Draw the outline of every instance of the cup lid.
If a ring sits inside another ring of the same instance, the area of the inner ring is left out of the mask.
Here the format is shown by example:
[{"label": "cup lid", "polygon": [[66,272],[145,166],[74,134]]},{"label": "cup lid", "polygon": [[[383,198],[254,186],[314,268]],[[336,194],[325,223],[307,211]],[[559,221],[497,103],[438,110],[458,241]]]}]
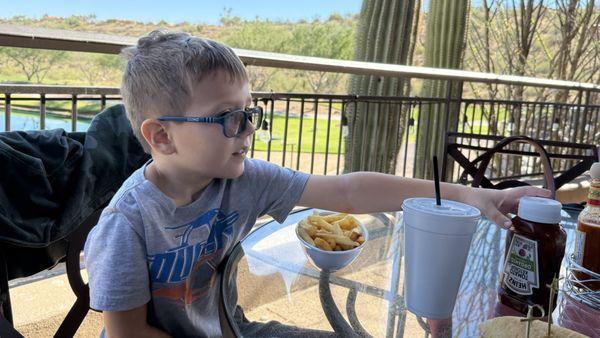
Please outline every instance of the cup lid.
[{"label": "cup lid", "polygon": [[411,209],[414,211],[422,212],[437,216],[448,216],[458,218],[479,218],[481,214],[479,210],[472,206],[462,203],[450,200],[442,199],[441,201],[441,205],[437,206],[435,198],[411,198],[405,200],[403,204],[403,210]]},{"label": "cup lid", "polygon": [[405,224],[409,227],[433,233],[447,235],[472,235],[476,230],[477,225],[481,215],[480,211],[475,207],[459,202],[448,200],[442,200],[441,205],[437,206],[435,198],[411,198],[405,200],[403,204],[404,215],[403,216]]},{"label": "cup lid", "polygon": [[562,206],[561,203],[553,199],[527,196],[519,199],[518,214],[519,217],[529,221],[548,224],[558,224],[561,220],[561,210]]}]

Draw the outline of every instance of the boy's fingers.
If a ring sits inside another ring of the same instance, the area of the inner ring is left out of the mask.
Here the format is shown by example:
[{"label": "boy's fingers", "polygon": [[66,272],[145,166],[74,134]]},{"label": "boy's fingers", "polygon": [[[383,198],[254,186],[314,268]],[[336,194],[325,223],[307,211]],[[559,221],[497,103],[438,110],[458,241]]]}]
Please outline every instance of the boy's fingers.
[{"label": "boy's fingers", "polygon": [[494,208],[493,208],[491,212],[489,213],[488,217],[495,223],[499,226],[505,229],[511,228],[510,227],[512,223],[508,217],[503,214],[498,210]]},{"label": "boy's fingers", "polygon": [[530,196],[549,197],[551,196],[551,194],[550,190],[544,188],[532,187],[527,187],[525,190],[525,195]]}]

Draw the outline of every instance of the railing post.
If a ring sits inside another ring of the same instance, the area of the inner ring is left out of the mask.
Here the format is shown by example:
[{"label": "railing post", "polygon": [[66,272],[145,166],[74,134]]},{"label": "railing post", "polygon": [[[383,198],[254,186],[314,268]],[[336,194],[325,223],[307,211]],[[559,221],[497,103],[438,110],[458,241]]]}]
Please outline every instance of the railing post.
[{"label": "railing post", "polygon": [[[587,118],[589,114],[590,122],[594,114],[594,109],[590,109],[593,104],[592,99],[592,91],[588,89],[585,93],[585,104],[583,107],[584,114]],[[588,130],[587,136],[589,138],[583,142],[587,143],[592,143],[593,145],[594,140],[595,128],[593,127],[594,123],[589,123],[585,125]],[[598,122],[599,118],[596,118],[595,122]],[[598,115],[600,115],[600,108],[598,111]]]},{"label": "railing post", "polygon": [[[271,141],[272,135],[274,115],[274,99],[270,99],[270,112],[269,116],[270,120],[269,119],[268,127],[269,139],[267,143],[267,161],[270,161],[271,156],[272,140]],[[262,101],[264,102],[265,108],[269,107],[268,102],[267,100]]]},{"label": "railing post", "polygon": [[[284,129],[283,142],[283,150],[282,163],[282,167],[285,167],[286,156],[287,146],[287,137],[289,120],[290,100],[288,97],[286,100],[285,121]],[[293,152],[292,154],[292,161],[293,159]]]},{"label": "railing post", "polygon": [[448,80],[447,83],[447,88],[446,97],[445,104],[446,102],[445,111],[444,122],[442,125],[444,129],[444,133],[447,131],[449,123],[450,117],[451,108],[450,107],[452,99],[452,94],[453,84],[454,84],[452,80]]},{"label": "railing post", "polygon": [[43,93],[41,93],[40,96],[40,128],[41,130],[45,130],[46,123],[46,95]]},{"label": "railing post", "polygon": [[5,131],[10,131],[11,127],[10,128],[11,112],[11,94],[9,93],[5,93]]},{"label": "railing post", "polygon": [[[585,97],[585,102],[583,106],[583,118],[585,122],[587,120],[590,110],[589,108],[591,104],[591,91],[587,89]],[[582,136],[581,141],[584,143],[593,143],[593,135],[589,140],[585,137],[590,135],[589,131],[586,136],[586,131],[585,129],[591,130],[591,123],[585,123],[584,121],[585,124],[584,130],[582,132]]]},{"label": "railing post", "polygon": [[[445,148],[446,134],[451,131],[457,131],[458,124],[460,119],[460,114],[462,102],[462,98],[464,83],[463,81],[455,81],[449,80],[448,84],[446,100],[446,108],[443,126],[443,131],[441,135],[437,135],[438,144],[437,151],[438,151],[437,156],[443,161],[442,166],[442,178],[452,177],[454,163],[451,158],[446,158],[445,153]],[[456,112],[452,111],[455,107]],[[457,88],[453,88],[455,84]]]},{"label": "railing post", "polygon": [[[577,97],[577,104],[576,115],[575,122],[573,128],[573,137],[572,142],[577,142],[579,132],[579,128],[581,115],[581,109],[583,98],[583,91],[579,89]],[[581,133],[581,141],[583,141],[583,133]]]},{"label": "railing post", "polygon": [[72,126],[72,130],[74,133],[77,129],[77,121],[78,117],[77,104],[77,96],[76,94],[72,94],[72,106],[71,111],[72,115],[71,120]]},{"label": "railing post", "polygon": [[104,95],[101,95],[101,104],[100,109],[101,107],[100,111],[103,111],[106,107],[106,95],[102,94]]},{"label": "railing post", "polygon": [[304,111],[305,99],[301,97],[300,108],[300,115],[299,126],[297,150],[296,169],[297,170],[299,170],[300,163],[301,159],[302,147],[302,133],[303,127]]},{"label": "railing post", "polygon": [[318,98],[315,98],[314,109],[313,133],[312,142],[311,156],[310,169],[310,173],[313,174],[314,167],[314,163],[316,144],[317,125],[318,115]]},{"label": "railing post", "polygon": [[[327,127],[326,140],[325,149],[324,170],[324,175],[327,175],[328,158],[329,154],[330,130],[331,123],[332,105],[332,99],[329,99],[328,104],[328,114]],[[316,135],[316,131],[315,129],[315,133]]]}]

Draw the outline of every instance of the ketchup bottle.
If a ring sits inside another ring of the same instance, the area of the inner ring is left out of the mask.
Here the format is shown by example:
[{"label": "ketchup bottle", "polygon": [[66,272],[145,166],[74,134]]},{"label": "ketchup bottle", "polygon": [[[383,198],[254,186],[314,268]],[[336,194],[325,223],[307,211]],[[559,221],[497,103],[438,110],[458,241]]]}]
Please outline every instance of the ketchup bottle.
[{"label": "ketchup bottle", "polygon": [[[554,277],[559,277],[561,262],[565,252],[566,234],[560,225],[562,204],[554,200],[536,197],[524,197],[519,200],[518,215],[512,219],[512,224],[506,239],[504,267],[501,278],[501,285],[499,291],[499,298],[501,303],[526,315],[529,305],[537,304],[543,307],[547,315],[555,309],[549,309],[550,288],[546,286],[551,284]],[[555,298],[553,304],[557,304]]]}]

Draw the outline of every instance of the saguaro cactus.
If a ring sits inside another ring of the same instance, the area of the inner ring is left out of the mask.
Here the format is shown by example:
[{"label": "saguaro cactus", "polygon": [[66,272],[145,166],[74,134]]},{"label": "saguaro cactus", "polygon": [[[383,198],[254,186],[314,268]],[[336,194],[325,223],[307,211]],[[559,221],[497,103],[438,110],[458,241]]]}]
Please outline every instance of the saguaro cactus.
[{"label": "saguaro cactus", "polygon": [[[409,64],[414,50],[415,33],[419,15],[420,1],[410,0],[364,0],[360,15],[357,37],[355,60],[396,64]],[[348,121],[349,133],[346,139],[345,172],[364,170],[395,173],[395,161],[402,137],[404,117],[396,106],[360,102],[347,104],[345,111]],[[358,95],[401,96],[407,88],[407,80],[396,78],[384,78],[376,76],[354,75],[350,80],[349,93]]]},{"label": "saguaro cactus", "polygon": [[[425,49],[425,66],[429,67],[457,69],[461,68],[463,52],[465,47],[465,35],[470,7],[469,0],[431,0],[427,19]],[[433,178],[430,162],[433,155],[442,158],[444,136],[447,131],[456,130],[460,113],[460,104],[454,103],[448,107],[444,104],[425,105],[419,117],[419,135],[417,141],[415,172],[415,177],[426,178]],[[447,98],[449,93],[451,98],[457,98],[461,90],[461,83],[453,83],[450,92],[447,81],[429,80],[424,83],[421,97],[442,97]]]}]

